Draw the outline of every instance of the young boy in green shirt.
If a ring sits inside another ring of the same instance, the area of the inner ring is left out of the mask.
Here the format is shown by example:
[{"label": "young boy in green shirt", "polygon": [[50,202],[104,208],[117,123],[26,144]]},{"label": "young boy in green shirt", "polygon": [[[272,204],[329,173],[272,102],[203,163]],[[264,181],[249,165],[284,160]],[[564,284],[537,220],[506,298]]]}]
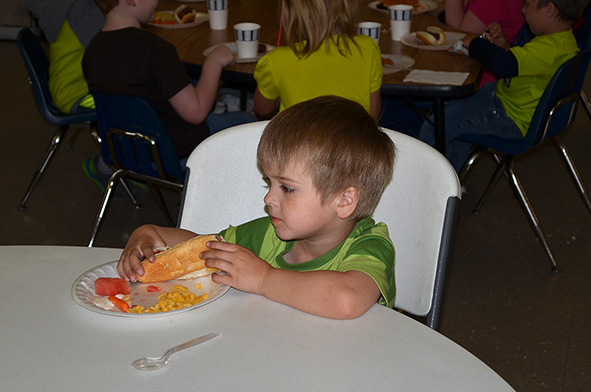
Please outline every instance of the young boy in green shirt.
[{"label": "young boy in green shirt", "polygon": [[[463,40],[464,46],[469,49],[470,56],[481,62],[484,68],[490,70],[500,78],[497,83],[487,83],[473,95],[464,99],[452,101],[447,104],[445,110],[446,155],[456,170],[460,171],[469,155],[471,144],[458,139],[464,134],[488,135],[502,138],[519,140],[525,136],[540,99],[548,84],[560,66],[579,52],[576,40],[571,29],[571,24],[582,12],[588,4],[590,0],[525,0],[523,9],[524,17],[532,32],[536,37],[522,46],[511,46],[497,23],[490,24],[488,31],[490,35],[488,40],[468,33]],[[424,122],[418,138],[434,146],[434,129],[428,122]]]},{"label": "young boy in green shirt", "polygon": [[[357,317],[364,313],[381,297],[387,306],[393,307],[395,294],[394,271],[394,249],[385,223],[376,224],[370,216],[385,186],[393,174],[394,146],[390,138],[379,129],[376,122],[360,104],[339,97],[324,96],[292,106],[274,117],[265,129],[259,143],[257,157],[270,189],[264,199],[269,216],[220,232],[228,242],[209,242],[211,250],[201,253],[208,267],[218,268],[227,274],[211,277],[216,282],[226,284],[243,291],[257,294],[306,312],[325,317],[345,319]],[[118,263],[118,271],[121,277],[134,282],[143,273],[140,259],[154,260],[154,247],[173,246],[197,235],[187,230],[146,225],[139,228],[131,235]]]}]

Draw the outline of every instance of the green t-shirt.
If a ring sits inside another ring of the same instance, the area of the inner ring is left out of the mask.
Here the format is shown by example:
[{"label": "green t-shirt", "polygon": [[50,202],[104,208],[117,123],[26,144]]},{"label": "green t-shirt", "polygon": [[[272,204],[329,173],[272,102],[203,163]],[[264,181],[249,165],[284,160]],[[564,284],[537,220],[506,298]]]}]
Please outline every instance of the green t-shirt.
[{"label": "green t-shirt", "polygon": [[330,270],[344,272],[351,270],[361,271],[369,275],[375,281],[379,288],[383,299],[379,302],[393,308],[396,292],[394,274],[395,254],[394,247],[389,237],[387,226],[383,223],[376,224],[371,217],[367,217],[358,222],[349,236],[338,246],[321,257],[299,264],[289,264],[282,257],[293,248],[294,241],[284,241],[278,238],[269,217],[263,217],[236,227],[231,226],[220,233],[226,241],[237,244],[250,250],[276,268],[298,271]]},{"label": "green t-shirt", "polygon": [[565,62],[576,55],[579,50],[571,30],[547,35],[538,36],[522,47],[517,46],[510,49],[518,61],[518,76],[512,78],[508,81],[501,79],[496,84],[495,93],[502,103],[509,118],[513,120],[519,128],[523,136],[526,134],[539,101],[545,89],[559,67]]},{"label": "green t-shirt", "polygon": [[83,74],[81,63],[85,50],[84,46],[80,42],[71,28],[67,21],[65,21],[57,38],[54,42],[50,43],[49,87],[53,102],[60,111],[64,113],[70,113],[70,110],[75,102],[84,97],[80,105],[89,108],[95,108],[94,101],[89,92],[88,86]]},{"label": "green t-shirt", "polygon": [[[308,57],[298,58],[291,48],[284,46],[279,47],[269,52],[258,61],[254,74],[258,89],[265,98],[272,100],[280,98],[280,111],[284,109],[298,103],[324,95],[334,95],[350,99],[363,105],[370,112],[370,94],[380,90],[382,83],[383,73],[380,48],[371,37],[363,35],[354,36],[355,43],[349,40],[350,54],[342,55],[332,41],[329,41],[329,48],[327,52],[324,40],[318,49]],[[344,46],[341,41],[341,47],[344,51]],[[359,50],[355,44],[359,44]]]}]

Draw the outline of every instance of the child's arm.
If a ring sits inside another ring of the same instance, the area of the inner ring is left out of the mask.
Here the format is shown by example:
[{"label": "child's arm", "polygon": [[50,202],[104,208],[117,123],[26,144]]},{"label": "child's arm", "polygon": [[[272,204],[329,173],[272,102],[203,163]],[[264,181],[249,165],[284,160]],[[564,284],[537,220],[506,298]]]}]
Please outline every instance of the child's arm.
[{"label": "child's arm", "polygon": [[381,109],[381,91],[379,90],[370,94],[370,113],[373,118],[377,120],[378,120],[380,115]]},{"label": "child's arm", "polygon": [[363,272],[355,271],[340,272],[334,271],[320,271],[298,272],[274,268],[249,250],[235,244],[218,242],[211,242],[207,244],[212,250],[201,253],[201,257],[206,260],[206,266],[222,269],[227,275],[213,275],[212,279],[216,282],[230,285],[236,289],[261,295],[275,301],[305,312],[324,317],[339,319],[348,319],[358,317],[367,311],[378,299],[380,295],[379,288],[371,277]]},{"label": "child's arm", "polygon": [[279,99],[271,100],[266,98],[262,95],[257,87],[255,91],[253,99],[254,103],[254,109],[257,115],[266,116],[274,112],[277,108],[279,103]]},{"label": "child's arm", "polygon": [[464,4],[464,0],[446,0],[445,9],[445,14],[446,24],[455,29],[476,34],[480,34],[486,30],[486,26],[473,12],[469,11],[464,14],[463,8]]},{"label": "child's arm", "polygon": [[222,69],[235,61],[235,57],[229,48],[224,45],[220,45],[209,54],[205,60],[199,80],[196,86],[188,85],[168,100],[180,116],[186,121],[193,124],[199,124],[203,122],[209,113],[214,103],[216,97]]},{"label": "child's arm", "polygon": [[140,261],[145,258],[151,262],[155,261],[154,248],[168,246],[173,247],[179,243],[195,237],[197,234],[186,230],[174,228],[160,227],[152,225],[145,225],[134,230],[127,243],[122,253],[118,262],[117,269],[120,276],[126,280],[133,282],[137,281],[137,275],[143,275],[144,271],[141,266]]}]

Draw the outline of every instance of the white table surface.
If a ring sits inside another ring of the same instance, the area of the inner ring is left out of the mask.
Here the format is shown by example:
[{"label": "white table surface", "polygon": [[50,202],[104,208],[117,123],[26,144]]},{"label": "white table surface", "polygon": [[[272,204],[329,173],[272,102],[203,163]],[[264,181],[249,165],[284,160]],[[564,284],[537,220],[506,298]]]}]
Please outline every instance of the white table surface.
[{"label": "white table surface", "polygon": [[[0,250],[0,298],[2,302],[0,320],[0,390],[11,391],[125,391],[174,391],[197,390],[220,391],[382,391],[514,391],[505,381],[476,357],[447,338],[416,321],[390,309],[376,305],[358,319],[342,321],[326,319],[306,314],[258,296],[231,289],[221,298],[200,308],[168,317],[136,319],[106,316],[80,307],[71,297],[70,290],[73,283],[81,274],[98,265],[118,259],[119,249],[36,246],[2,246]],[[138,371],[130,365],[133,360],[146,356],[159,356],[168,348],[216,330],[222,333],[221,337],[173,355],[166,367],[152,372]]]}]

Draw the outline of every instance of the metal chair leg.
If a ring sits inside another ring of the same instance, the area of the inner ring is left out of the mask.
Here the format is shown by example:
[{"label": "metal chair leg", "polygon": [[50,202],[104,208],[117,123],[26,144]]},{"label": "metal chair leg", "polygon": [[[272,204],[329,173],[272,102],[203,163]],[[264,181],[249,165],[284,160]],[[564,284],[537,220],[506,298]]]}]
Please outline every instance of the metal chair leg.
[{"label": "metal chair leg", "polygon": [[[112,174],[108,182],[94,223],[88,247],[92,247],[96,238],[98,231],[108,204],[111,199],[112,194],[115,186],[122,176],[124,171],[118,170]],[[134,203],[138,203],[137,202],[131,193],[127,185],[124,185]]]},{"label": "metal chair leg", "polygon": [[161,211],[171,227],[176,227],[176,223],[173,219],[165,203],[165,201],[159,187],[149,182],[148,181],[148,185],[152,195]]},{"label": "metal chair leg", "polygon": [[40,163],[35,172],[32,180],[23,198],[20,203],[19,208],[21,210],[26,210],[26,204],[33,190],[36,186],[54,153],[58,147],[60,142],[64,136],[69,126],[62,126],[57,129],[47,150],[46,151],[44,156]]},{"label": "metal chair leg", "polygon": [[505,156],[501,162],[498,165],[485,190],[479,201],[473,211],[473,213],[477,214],[484,203],[497,183],[501,175],[505,172],[505,168],[511,163],[513,156]]},{"label": "metal chair leg", "polygon": [[539,221],[523,188],[523,187],[518,178],[515,174],[512,162],[506,166],[506,171],[510,178],[510,183],[517,195],[522,205],[525,209],[529,220],[532,225],[537,236],[552,264],[552,272],[560,272],[560,268],[557,264],[542,229]]},{"label": "metal chair leg", "polygon": [[566,162],[575,181],[585,204],[591,213],[591,202],[589,198],[589,194],[584,183],[568,150],[566,146],[562,140],[558,136],[552,137],[552,139],[556,146],[557,146]]},{"label": "metal chair leg", "polygon": [[479,158],[484,151],[487,149],[482,147],[478,147],[473,150],[468,158],[464,164],[458,176],[462,185],[464,184],[466,178],[471,171],[475,163]]},{"label": "metal chair leg", "polygon": [[591,104],[584,90],[582,88],[579,94],[580,101],[582,101],[587,113],[591,119]]}]

